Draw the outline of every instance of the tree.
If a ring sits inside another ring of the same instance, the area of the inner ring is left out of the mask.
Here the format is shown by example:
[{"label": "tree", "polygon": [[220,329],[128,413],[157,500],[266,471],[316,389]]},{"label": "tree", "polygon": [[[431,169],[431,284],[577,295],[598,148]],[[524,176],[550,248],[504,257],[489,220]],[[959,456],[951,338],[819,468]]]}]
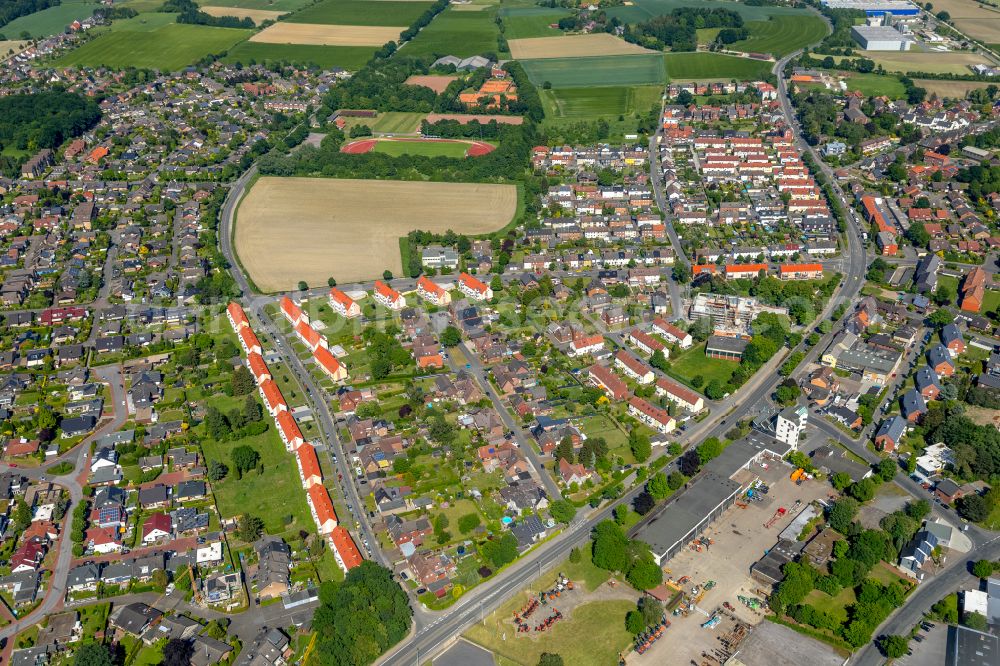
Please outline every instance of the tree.
[{"label": "tree", "polygon": [[628,540],[621,527],[612,521],[606,520],[595,526],[593,533],[592,554],[592,560],[595,566],[610,571],[621,571],[625,569],[626,563],[626,547]]},{"label": "tree", "polygon": [[232,372],[232,387],[233,395],[238,396],[250,394],[254,391],[256,386],[254,378],[251,372],[245,366],[241,365]]},{"label": "tree", "polygon": [[870,478],[866,478],[853,484],[847,489],[848,494],[862,504],[873,499],[875,492],[875,486]]},{"label": "tree", "polygon": [[154,569],[151,579],[153,586],[162,591],[166,588],[169,583],[169,576],[165,570],[161,569]]},{"label": "tree", "polygon": [[905,509],[906,515],[917,521],[922,521],[926,516],[930,514],[931,509],[930,504],[926,499],[919,499],[908,503]]},{"label": "tree", "polygon": [[218,461],[211,461],[209,464],[207,473],[210,480],[214,482],[220,481],[226,477],[229,471],[228,466]]},{"label": "tree", "polygon": [[885,482],[891,481],[895,476],[897,464],[892,458],[887,458],[880,461],[876,468],[877,475]]},{"label": "tree", "polygon": [[639,610],[630,610],[626,615],[625,622],[626,630],[632,634],[637,635],[643,632],[647,626],[642,614]]},{"label": "tree", "polygon": [[481,519],[477,513],[471,513],[459,517],[457,524],[459,531],[464,534],[471,532],[481,524]]},{"label": "tree", "polygon": [[650,478],[646,485],[647,492],[656,500],[663,500],[669,495],[671,488],[666,475],[662,472],[656,474]]},{"label": "tree", "polygon": [[691,281],[692,274],[692,270],[689,264],[684,261],[676,261],[672,270],[673,279],[680,284],[686,284]]},{"label": "tree", "polygon": [[442,331],[440,339],[442,344],[446,347],[454,347],[461,343],[461,333],[458,328],[449,325]]},{"label": "tree", "polygon": [[564,662],[560,654],[543,652],[540,656],[538,666],[564,666]]},{"label": "tree", "polygon": [[393,273],[389,270],[388,269],[383,272],[383,279],[387,282],[392,280],[393,278]]},{"label": "tree", "polygon": [[554,460],[557,461],[564,459],[570,464],[575,459],[574,454],[572,437],[566,436],[558,443],[554,452]]},{"label": "tree", "polygon": [[691,477],[699,470],[701,464],[699,456],[696,449],[688,449],[678,461],[679,470],[684,476]]},{"label": "tree", "polygon": [[683,474],[678,471],[674,471],[669,475],[668,480],[668,484],[671,490],[676,490],[682,486],[685,482],[685,478]]},{"label": "tree", "polygon": [[928,318],[928,323],[935,328],[940,329],[953,321],[954,321],[954,315],[946,309],[940,309],[932,313]]},{"label": "tree", "polygon": [[994,569],[992,561],[987,560],[979,560],[973,564],[972,571],[973,575],[982,579],[986,579],[991,577]]},{"label": "tree", "polygon": [[337,286],[337,282],[335,278],[331,276],[331,277],[328,278],[327,283],[330,288],[333,288]]},{"label": "tree", "polygon": [[188,640],[182,639],[171,639],[163,646],[163,666],[189,666],[191,657],[193,654],[193,645]]},{"label": "tree", "polygon": [[962,624],[971,629],[983,632],[988,631],[988,623],[986,617],[980,613],[972,612],[966,612],[963,617]]},{"label": "tree", "polygon": [[19,499],[15,507],[14,514],[14,523],[17,531],[19,532],[24,530],[32,521],[32,513],[31,509],[23,499]]},{"label": "tree", "polygon": [[899,635],[889,635],[879,638],[879,646],[882,651],[888,658],[893,659],[899,658],[905,655],[908,650],[908,637]]},{"label": "tree", "polygon": [[859,503],[853,497],[845,497],[836,501],[831,508],[829,515],[829,523],[832,528],[843,534],[847,534],[854,517],[859,507]]},{"label": "tree", "polygon": [[[634,587],[639,590],[647,590],[652,589],[663,583],[663,571],[653,558],[652,554],[648,550],[647,545],[645,554],[632,564],[626,575],[627,581]],[[645,546],[642,542],[631,542],[634,544],[639,544]]]},{"label": "tree", "polygon": [[487,541],[480,546],[480,552],[483,557],[491,563],[495,568],[499,568],[515,560],[518,554],[517,547],[517,541],[513,534],[508,533]]},{"label": "tree", "polygon": [[637,462],[642,463],[649,459],[652,451],[650,439],[647,435],[641,433],[636,430],[631,430],[629,437],[629,441],[630,449]]},{"label": "tree", "polygon": [[697,453],[701,464],[703,465],[720,455],[724,448],[722,443],[717,437],[712,437],[705,440],[701,445],[697,447]]},{"label": "tree", "polygon": [[237,478],[242,478],[243,473],[252,470],[257,467],[260,461],[260,457],[259,453],[250,447],[245,445],[241,445],[234,448],[231,452],[231,458],[237,474]]},{"label": "tree", "polygon": [[957,506],[959,514],[966,519],[972,522],[980,522],[986,519],[990,512],[990,508],[984,498],[975,494],[971,494],[958,499]]},{"label": "tree", "polygon": [[299,291],[307,291],[309,287],[308,288],[308,283],[304,281],[299,281],[297,286]]},{"label": "tree", "polygon": [[838,472],[831,476],[831,484],[838,492],[842,491],[849,486],[852,482],[850,475],[845,472]]},{"label": "tree", "polygon": [[569,524],[575,518],[576,512],[576,507],[570,502],[564,499],[560,499],[552,502],[550,506],[550,513],[553,519],[559,522]]},{"label": "tree", "polygon": [[262,519],[251,514],[244,514],[239,520],[237,526],[236,535],[242,542],[251,543],[257,540],[263,532],[264,524]]},{"label": "tree", "polygon": [[74,666],[113,666],[113,662],[107,647],[99,643],[85,643],[77,649],[74,659]]}]

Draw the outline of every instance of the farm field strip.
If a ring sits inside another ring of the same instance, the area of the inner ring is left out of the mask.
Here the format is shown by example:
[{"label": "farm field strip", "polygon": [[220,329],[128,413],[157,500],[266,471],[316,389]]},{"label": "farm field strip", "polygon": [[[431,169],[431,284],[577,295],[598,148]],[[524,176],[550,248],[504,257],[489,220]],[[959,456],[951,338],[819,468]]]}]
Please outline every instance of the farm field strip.
[{"label": "farm field strip", "polygon": [[552,28],[550,24],[556,24],[560,19],[572,15],[568,10],[539,7],[502,8],[501,13],[505,26],[505,35],[508,40],[516,39],[557,36],[563,34],[556,28]]},{"label": "farm field strip", "polygon": [[[891,52],[857,51],[857,55],[871,60],[890,72],[925,72],[937,74],[971,74],[970,66],[977,64],[992,64],[988,57],[966,52]],[[843,57],[835,57],[838,63]]]},{"label": "farm field strip", "polygon": [[963,99],[970,90],[982,89],[994,84],[987,82],[963,81],[953,81],[934,79],[914,79],[914,84],[919,87],[926,89],[928,93],[936,94],[940,97]]},{"label": "farm field strip", "polygon": [[223,60],[228,63],[248,63],[252,60],[259,63],[270,62],[286,62],[306,64],[313,63],[323,68],[339,67],[352,71],[359,69],[370,59],[376,50],[375,46],[337,46],[278,44],[244,41],[229,50]]},{"label": "farm field strip", "polygon": [[381,46],[387,42],[397,39],[405,27],[359,26],[294,23],[282,21],[274,24],[251,37],[249,42],[262,43],[330,46]]},{"label": "farm field strip", "polygon": [[552,88],[574,88],[592,86],[620,86],[654,84],[663,84],[666,79],[663,57],[658,54],[649,54],[602,57],[556,58],[520,61],[532,82],[537,86],[543,86],[545,82],[549,82]]},{"label": "farm field strip", "polygon": [[456,12],[457,7],[452,7],[440,14],[412,40],[403,45],[401,53],[414,56],[433,55],[437,56],[452,55],[463,58],[497,50],[498,28],[493,19],[496,11]]},{"label": "farm field strip", "polygon": [[32,42],[25,40],[0,40],[0,62],[19,53],[28,47]]},{"label": "farm field strip", "polygon": [[657,103],[662,93],[661,86],[610,86],[606,87],[588,87],[542,90],[542,99],[546,109],[546,114],[550,119],[595,120],[603,117],[608,118],[647,110]]},{"label": "farm field strip", "polygon": [[632,44],[607,33],[550,37],[541,37],[525,39],[510,39],[508,42],[512,57],[518,60],[533,59],[602,56],[636,54],[649,54],[654,52],[637,45]]},{"label": "farm field strip", "polygon": [[292,19],[297,23],[327,24],[369,26],[408,26],[431,6],[432,2],[425,1],[401,2],[397,0],[387,0],[379,2],[368,0],[326,0],[297,11]]},{"label": "farm field strip", "polygon": [[218,17],[230,16],[238,18],[249,18],[258,26],[263,22],[269,20],[276,20],[289,12],[279,11],[219,6],[204,6],[199,9],[211,16]]},{"label": "farm field strip", "polygon": [[780,15],[793,15],[802,16],[807,15],[807,11],[788,7],[766,6],[752,6],[741,3],[721,0],[634,0],[633,4],[629,6],[622,5],[608,8],[607,13],[609,17],[618,18],[625,23],[639,23],[658,16],[669,14],[676,8],[691,8],[724,9],[740,13],[746,21],[765,20],[771,16]]},{"label": "farm field strip", "polygon": [[268,292],[293,289],[301,279],[311,284],[323,284],[331,275],[343,282],[374,278],[387,268],[398,275],[402,270],[398,239],[416,228],[440,232],[450,229],[470,235],[492,232],[510,223],[517,207],[517,191],[514,185],[450,183],[402,181],[260,177],[239,206],[234,245],[242,263],[260,289]]},{"label": "farm field strip", "polygon": [[458,78],[457,76],[439,75],[410,75],[403,83],[407,85],[422,86],[430,89],[440,94],[444,91],[451,82]]},{"label": "farm field strip", "polygon": [[65,3],[23,16],[19,17],[3,26],[0,30],[7,38],[20,39],[22,33],[27,32],[34,38],[46,37],[61,33],[75,20],[82,20],[88,18],[99,5],[95,2],[77,3]]},{"label": "farm field strip", "polygon": [[988,44],[1000,42],[1000,8],[989,7],[970,0],[943,0],[933,3],[934,12],[947,11],[950,15],[952,21],[957,28],[971,37]]},{"label": "farm field strip", "polygon": [[667,81],[683,81],[692,80],[699,81],[722,80],[753,80],[765,77],[770,71],[772,62],[712,53],[669,53],[664,55]]},{"label": "farm field strip", "polygon": [[746,26],[750,32],[750,37],[727,46],[731,50],[755,53],[769,53],[777,57],[782,56],[804,46],[820,41],[827,34],[827,26],[821,18],[813,16],[797,16],[779,15],[766,20],[748,22]]},{"label": "farm field strip", "polygon": [[[311,0],[201,0],[199,4],[219,6],[235,7],[249,9],[257,9],[287,12],[295,11],[310,4]],[[138,3],[144,5],[150,1],[151,7],[145,11],[151,11],[163,4],[157,0],[126,0],[126,6],[134,6],[139,11]]]}]

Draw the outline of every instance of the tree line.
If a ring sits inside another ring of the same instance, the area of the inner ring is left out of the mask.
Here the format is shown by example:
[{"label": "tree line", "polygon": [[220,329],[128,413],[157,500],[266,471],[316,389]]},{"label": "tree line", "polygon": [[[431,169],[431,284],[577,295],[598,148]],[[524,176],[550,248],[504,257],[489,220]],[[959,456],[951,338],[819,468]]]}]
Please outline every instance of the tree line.
[{"label": "tree line", "polygon": [[256,28],[253,20],[247,17],[241,19],[233,16],[222,16],[218,17],[212,16],[200,10],[199,6],[192,0],[167,0],[157,11],[171,13],[178,13],[177,22],[181,23],[220,27],[251,29]]},{"label": "tree line", "polygon": [[[0,97],[0,148],[11,147],[20,151],[33,152],[43,148],[55,149],[68,139],[79,136],[96,125],[100,118],[99,101],[81,95],[60,90],[52,90],[39,93],[11,95]],[[8,159],[0,165],[5,175],[14,176],[23,161]]]},{"label": "tree line", "polygon": [[668,48],[672,51],[695,51],[697,47],[697,30],[705,28],[721,28],[727,31],[725,43],[731,43],[746,37],[748,33],[743,25],[743,18],[739,13],[726,9],[686,8],[675,9],[669,14],[654,17],[644,22],[634,25],[625,25],[622,36],[626,41],[657,50]]},{"label": "tree line", "polygon": [[22,16],[26,16],[48,8],[58,6],[61,4],[60,0],[7,0],[0,5],[0,27],[5,25]]}]

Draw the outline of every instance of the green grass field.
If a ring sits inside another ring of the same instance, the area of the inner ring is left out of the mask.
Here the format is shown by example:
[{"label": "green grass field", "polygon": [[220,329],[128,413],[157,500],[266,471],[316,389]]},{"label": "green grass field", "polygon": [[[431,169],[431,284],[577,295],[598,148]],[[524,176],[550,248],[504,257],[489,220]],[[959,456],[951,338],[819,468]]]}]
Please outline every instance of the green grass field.
[{"label": "green grass field", "polygon": [[120,31],[107,33],[66,54],[55,61],[56,66],[74,66],[143,67],[165,71],[177,71],[207,55],[221,53],[249,36],[249,30],[211,27],[183,24],[170,24],[149,32]]},{"label": "green grass field", "polygon": [[277,44],[243,41],[229,50],[223,61],[229,63],[240,62],[244,64],[250,63],[285,62],[303,64],[314,64],[323,68],[340,67],[347,70],[356,71],[369,61],[377,48],[373,47],[331,46]]},{"label": "green grass field", "polygon": [[494,22],[495,10],[486,10],[471,12],[456,11],[452,8],[441,13],[412,40],[401,49],[400,54],[417,56],[430,55],[440,56],[451,55],[462,58],[497,51],[498,28]]},{"label": "green grass field", "polygon": [[705,355],[705,343],[700,343],[670,359],[670,374],[684,382],[690,385],[692,378],[700,375],[704,381],[702,388],[714,379],[718,379],[722,384],[727,384],[738,364],[734,362],[710,358]]},{"label": "green grass field", "polygon": [[290,19],[297,23],[380,26],[408,26],[431,6],[431,2],[364,0],[326,0],[295,13]]},{"label": "green grass field", "polygon": [[885,95],[891,98],[900,98],[905,94],[905,89],[899,79],[895,76],[873,74],[851,73],[847,81],[848,90],[861,92],[867,96],[874,96]]},{"label": "green grass field", "polygon": [[662,90],[659,86],[620,86],[616,87],[569,88],[540,91],[546,113],[548,119],[590,120],[646,112],[659,100]]},{"label": "green grass field", "polygon": [[607,8],[608,17],[617,18],[626,23],[639,23],[654,17],[671,13],[675,8],[699,8],[697,7],[724,9],[740,13],[746,21],[764,20],[773,15],[805,15],[805,10],[786,7],[763,6],[759,7],[751,6],[742,3],[717,0],[635,0],[631,6],[617,6]]},{"label": "green grass field", "polygon": [[815,16],[800,16],[778,15],[769,20],[753,21],[746,24],[751,36],[747,39],[729,45],[729,50],[757,53],[769,53],[777,57],[790,53],[800,48],[821,41],[828,31],[823,20]]},{"label": "green grass field", "polygon": [[21,39],[22,33],[26,32],[34,38],[40,38],[62,33],[69,24],[76,20],[82,20],[88,18],[99,4],[95,2],[63,2],[62,4],[39,11],[26,16],[22,16],[1,27],[0,32],[8,39]]},{"label": "green grass field", "polygon": [[549,81],[552,88],[580,88],[594,86],[621,86],[663,84],[665,80],[665,72],[663,58],[656,54],[572,58],[557,58],[520,61],[532,82],[538,87]]},{"label": "green grass field", "polygon": [[699,81],[718,80],[755,80],[765,77],[770,71],[773,63],[713,53],[667,53],[664,57],[668,81],[676,81],[695,80]]},{"label": "green grass field", "polygon": [[113,32],[150,32],[171,24],[176,23],[177,14],[171,13],[147,12],[149,13],[142,13],[132,18],[115,20],[109,29]]},{"label": "green grass field", "polygon": [[378,141],[372,151],[396,157],[403,155],[412,155],[434,157],[442,156],[452,158],[463,158],[470,145],[462,143],[411,141]]},{"label": "green grass field", "polygon": [[389,133],[414,133],[419,129],[421,121],[426,117],[426,114],[417,112],[385,112],[379,114],[375,122],[372,126],[373,131]]},{"label": "green grass field", "polygon": [[[199,0],[197,4],[205,6],[214,6],[237,7],[249,9],[257,9],[275,11],[293,11],[309,5],[312,0]],[[146,2],[148,1],[159,2],[158,6],[163,3],[158,0],[127,0],[130,2]]]},{"label": "green grass field", "polygon": [[539,7],[515,7],[502,9],[501,13],[505,26],[505,35],[507,39],[515,39],[557,36],[563,34],[559,29],[550,27],[550,25],[571,14],[568,10]]}]

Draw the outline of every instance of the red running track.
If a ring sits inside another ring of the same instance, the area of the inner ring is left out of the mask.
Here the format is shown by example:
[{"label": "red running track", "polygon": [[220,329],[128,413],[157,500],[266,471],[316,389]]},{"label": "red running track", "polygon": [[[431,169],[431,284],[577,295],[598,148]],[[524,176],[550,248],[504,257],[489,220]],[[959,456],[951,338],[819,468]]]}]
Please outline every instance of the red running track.
[{"label": "red running track", "polygon": [[469,144],[469,148],[466,152],[466,157],[477,157],[488,154],[496,149],[496,146],[486,142],[465,140],[447,139],[413,138],[372,138],[352,141],[344,144],[339,151],[346,154],[362,154],[371,152],[378,141],[419,142],[440,142]]}]

